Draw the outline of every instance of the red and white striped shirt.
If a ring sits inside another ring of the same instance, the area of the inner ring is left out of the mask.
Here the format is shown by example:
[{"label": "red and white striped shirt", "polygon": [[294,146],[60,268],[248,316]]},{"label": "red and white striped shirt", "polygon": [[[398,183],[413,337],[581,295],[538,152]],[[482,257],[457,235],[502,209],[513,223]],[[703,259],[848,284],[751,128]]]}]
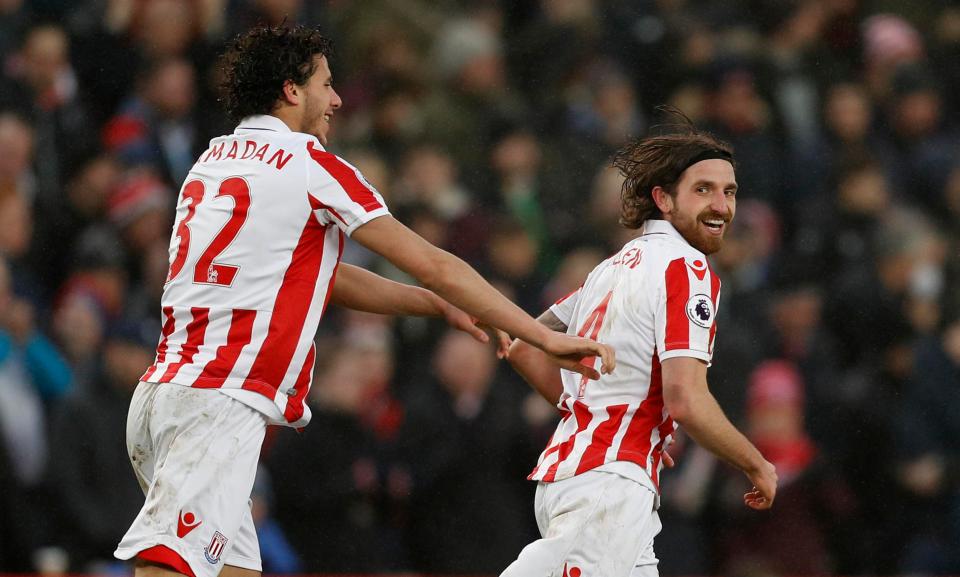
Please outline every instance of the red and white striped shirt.
[{"label": "red and white striped shirt", "polygon": [[162,298],[162,331],[155,362],[141,378],[145,381],[217,389],[263,412],[272,422],[302,427],[311,417],[305,401],[311,382],[315,355],[313,338],[328,301],[345,240],[358,226],[389,213],[381,196],[352,165],[325,150],[314,136],[291,131],[281,120],[271,116],[253,116],[242,121],[233,134],[215,138],[190,171],[181,189],[170,247],[170,270]]},{"label": "red and white striped shirt", "polygon": [[561,370],[564,391],[558,404],[562,418],[529,479],[547,482],[562,480],[599,467],[630,477],[658,492],[662,452],[671,442],[676,426],[666,410],[663,397],[660,363],[666,359],[683,356],[711,362],[721,281],[712,272],[704,255],[690,245],[670,223],[658,219],[646,222],[642,234],[599,265],[590,274],[582,287],[553,305],[550,310],[569,327],[567,333],[588,337],[610,345],[617,351],[617,369],[592,382],[571,371]]}]

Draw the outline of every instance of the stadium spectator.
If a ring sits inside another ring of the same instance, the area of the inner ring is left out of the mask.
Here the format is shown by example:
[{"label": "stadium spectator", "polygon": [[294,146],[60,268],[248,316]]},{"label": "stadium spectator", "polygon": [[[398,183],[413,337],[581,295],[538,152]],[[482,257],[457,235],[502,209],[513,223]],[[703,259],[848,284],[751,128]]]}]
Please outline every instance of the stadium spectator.
[{"label": "stadium spectator", "polygon": [[179,186],[196,158],[199,142],[194,117],[196,98],[196,73],[193,65],[186,60],[170,58],[152,63],[141,73],[137,91],[121,106],[118,114],[104,126],[103,140],[107,150],[115,154],[128,166],[149,168],[157,172],[170,186]]},{"label": "stadium spectator", "polygon": [[69,553],[71,571],[90,573],[115,572],[123,568],[111,555],[116,543],[123,536],[130,518],[136,514],[142,501],[142,493],[133,476],[116,474],[128,467],[129,457],[124,440],[129,402],[143,366],[151,362],[155,336],[151,326],[131,321],[117,321],[109,326],[102,345],[102,357],[96,371],[79,383],[74,392],[60,403],[52,418],[52,431],[50,436],[51,462],[57,465],[47,473],[54,499],[59,541]]},{"label": "stadium spectator", "polygon": [[[13,292],[10,271],[4,258],[0,255],[0,441],[4,446],[4,453],[9,457],[10,477],[14,494],[19,494],[22,500],[12,512],[22,515],[6,522],[18,527],[26,545],[35,547],[48,542],[50,528],[47,496],[43,478],[49,464],[48,409],[73,388],[71,369],[56,348],[37,326],[34,307]],[[32,555],[31,549],[20,554]]]},{"label": "stadium spectator", "polygon": [[527,434],[516,395],[499,380],[495,359],[486,345],[465,340],[451,332],[442,337],[433,358],[433,373],[430,386],[420,387],[421,394],[409,401],[406,420],[400,435],[403,455],[411,476],[411,491],[408,515],[407,534],[413,566],[416,570],[431,574],[495,573],[511,561],[531,536],[531,521],[525,510],[531,495],[523,479],[536,450]]},{"label": "stadium spectator", "polygon": [[36,200],[42,209],[52,211],[62,200],[62,190],[66,174],[72,172],[79,158],[90,145],[90,135],[93,127],[85,106],[79,97],[77,80],[70,61],[71,56],[68,36],[63,28],[56,24],[43,24],[28,29],[18,53],[11,61],[7,77],[0,87],[0,101],[5,101],[6,105],[18,107],[31,119],[34,135],[34,172],[36,176]]},{"label": "stadium spectator", "polygon": [[[405,472],[393,464],[389,457],[390,444],[378,437],[373,421],[366,416],[366,408],[373,392],[370,372],[365,370],[375,358],[374,352],[358,341],[326,342],[327,358],[318,363],[317,380],[309,401],[317,417],[316,422],[301,434],[280,430],[269,450],[266,463],[273,479],[285,481],[274,484],[274,516],[285,529],[307,572],[330,572],[361,573],[393,570],[405,566],[404,553],[396,527],[396,499],[405,497]],[[300,475],[303,470],[311,470],[312,476]],[[376,356],[390,355],[382,349]]]},{"label": "stadium spectator", "polygon": [[960,485],[957,474],[960,463],[960,436],[954,416],[960,408],[960,319],[955,317],[944,324],[937,334],[926,337],[917,343],[914,367],[900,407],[897,429],[898,464],[897,475],[907,500],[907,506],[903,508],[902,522],[907,535],[900,561],[899,571],[910,574],[928,574],[943,575],[951,573],[960,561],[956,545],[960,536]]}]

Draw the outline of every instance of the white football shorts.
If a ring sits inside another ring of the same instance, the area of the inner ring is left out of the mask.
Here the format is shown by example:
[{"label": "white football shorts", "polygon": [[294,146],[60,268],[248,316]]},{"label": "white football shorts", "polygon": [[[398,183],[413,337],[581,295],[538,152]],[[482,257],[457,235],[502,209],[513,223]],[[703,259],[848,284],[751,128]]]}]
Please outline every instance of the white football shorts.
[{"label": "white football shorts", "polygon": [[134,392],[127,419],[127,448],[136,476],[146,496],[144,505],[113,555],[125,561],[135,557],[167,566],[192,577],[215,577],[225,565],[261,571],[259,546],[250,510],[250,497],[267,423],[263,415],[244,404],[215,390],[195,389],[172,384],[141,383]]},{"label": "white football shorts", "polygon": [[522,550],[517,560],[502,573],[500,577],[658,577],[657,560],[653,550],[653,540],[662,527],[655,506],[655,493],[642,484],[611,472],[592,470],[558,482],[539,483],[535,499],[536,518],[542,538],[530,544]]}]

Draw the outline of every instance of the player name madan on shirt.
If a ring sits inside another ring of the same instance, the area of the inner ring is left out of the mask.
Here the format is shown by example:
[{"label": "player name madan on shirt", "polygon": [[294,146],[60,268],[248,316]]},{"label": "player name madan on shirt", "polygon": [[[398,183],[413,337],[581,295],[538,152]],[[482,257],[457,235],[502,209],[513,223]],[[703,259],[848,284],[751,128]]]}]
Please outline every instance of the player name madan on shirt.
[{"label": "player name madan on shirt", "polygon": [[270,144],[261,144],[254,140],[244,140],[242,150],[239,141],[234,140],[228,150],[224,141],[210,147],[205,154],[201,156],[201,163],[232,159],[247,160],[256,160],[275,167],[278,170],[282,170],[292,157],[294,153],[288,153],[282,148],[271,150]]}]

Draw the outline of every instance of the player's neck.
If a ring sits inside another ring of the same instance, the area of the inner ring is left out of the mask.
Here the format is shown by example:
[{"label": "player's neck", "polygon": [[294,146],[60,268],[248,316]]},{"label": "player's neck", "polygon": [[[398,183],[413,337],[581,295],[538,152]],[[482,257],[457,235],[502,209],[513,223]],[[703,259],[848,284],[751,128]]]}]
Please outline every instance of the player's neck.
[{"label": "player's neck", "polygon": [[295,107],[281,105],[269,114],[285,123],[291,131],[298,132],[303,132],[303,115],[301,110]]}]

